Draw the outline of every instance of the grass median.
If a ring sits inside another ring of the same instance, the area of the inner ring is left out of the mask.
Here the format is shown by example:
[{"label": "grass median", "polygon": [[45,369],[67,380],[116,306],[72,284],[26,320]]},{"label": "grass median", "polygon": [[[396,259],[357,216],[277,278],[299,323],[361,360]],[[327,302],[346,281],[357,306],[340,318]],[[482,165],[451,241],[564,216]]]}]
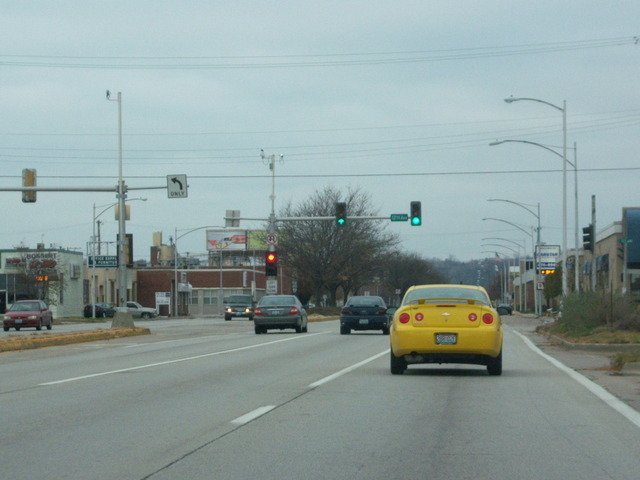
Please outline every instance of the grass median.
[{"label": "grass median", "polygon": [[112,339],[150,334],[149,328],[133,328],[131,329],[99,329],[94,331],[84,332],[54,333],[56,332],[34,333],[30,335],[5,335],[0,340],[0,353],[64,345],[97,341],[112,340]]}]

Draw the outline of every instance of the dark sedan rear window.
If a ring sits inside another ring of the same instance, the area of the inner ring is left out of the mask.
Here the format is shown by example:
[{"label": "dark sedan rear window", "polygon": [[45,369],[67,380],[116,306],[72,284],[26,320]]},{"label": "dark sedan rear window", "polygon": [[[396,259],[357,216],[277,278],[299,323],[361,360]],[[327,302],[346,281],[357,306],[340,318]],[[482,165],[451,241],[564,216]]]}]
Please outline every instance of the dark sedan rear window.
[{"label": "dark sedan rear window", "polygon": [[384,302],[381,298],[377,297],[354,297],[349,299],[346,306],[363,307],[379,307],[384,306]]}]

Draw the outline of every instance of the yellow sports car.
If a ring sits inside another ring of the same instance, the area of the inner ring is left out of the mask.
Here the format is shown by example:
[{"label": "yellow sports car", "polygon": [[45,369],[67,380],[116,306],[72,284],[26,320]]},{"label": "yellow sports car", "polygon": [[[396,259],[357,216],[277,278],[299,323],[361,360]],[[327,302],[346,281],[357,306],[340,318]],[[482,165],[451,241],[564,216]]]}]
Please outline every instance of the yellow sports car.
[{"label": "yellow sports car", "polygon": [[395,313],[390,332],[391,352],[391,374],[403,374],[409,364],[432,363],[453,363],[486,365],[489,375],[498,375],[502,374],[502,355],[503,331],[500,316],[492,306],[488,294],[484,288],[478,286],[452,285],[423,285],[410,287],[404,296],[401,306]]}]

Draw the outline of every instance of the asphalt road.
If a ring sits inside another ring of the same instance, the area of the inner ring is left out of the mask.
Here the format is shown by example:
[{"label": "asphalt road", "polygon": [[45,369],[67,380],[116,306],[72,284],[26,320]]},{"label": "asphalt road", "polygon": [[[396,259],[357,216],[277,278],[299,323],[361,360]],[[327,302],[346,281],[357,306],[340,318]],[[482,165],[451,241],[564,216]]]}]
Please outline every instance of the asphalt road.
[{"label": "asphalt road", "polygon": [[482,366],[412,366],[403,377],[389,374],[388,337],[373,332],[340,336],[337,321],[310,324],[307,335],[287,331],[255,336],[252,323],[242,320],[229,322],[213,319],[152,321],[153,335],[4,354],[0,356],[0,473],[2,479],[281,479],[543,479],[640,479],[640,418],[600,392],[590,381],[544,356],[525,335],[528,323],[513,316],[506,334],[503,376],[490,378]]}]

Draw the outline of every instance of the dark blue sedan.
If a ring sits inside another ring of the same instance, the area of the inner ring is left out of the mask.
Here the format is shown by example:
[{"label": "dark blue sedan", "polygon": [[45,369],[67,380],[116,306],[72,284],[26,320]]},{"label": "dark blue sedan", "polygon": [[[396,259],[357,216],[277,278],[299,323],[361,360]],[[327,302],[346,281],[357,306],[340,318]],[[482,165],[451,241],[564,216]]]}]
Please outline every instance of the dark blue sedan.
[{"label": "dark blue sedan", "polygon": [[383,334],[389,335],[389,318],[387,314],[387,306],[383,299],[378,296],[353,296],[348,299],[341,311],[340,318],[340,334],[350,334],[352,330],[381,330]]}]

